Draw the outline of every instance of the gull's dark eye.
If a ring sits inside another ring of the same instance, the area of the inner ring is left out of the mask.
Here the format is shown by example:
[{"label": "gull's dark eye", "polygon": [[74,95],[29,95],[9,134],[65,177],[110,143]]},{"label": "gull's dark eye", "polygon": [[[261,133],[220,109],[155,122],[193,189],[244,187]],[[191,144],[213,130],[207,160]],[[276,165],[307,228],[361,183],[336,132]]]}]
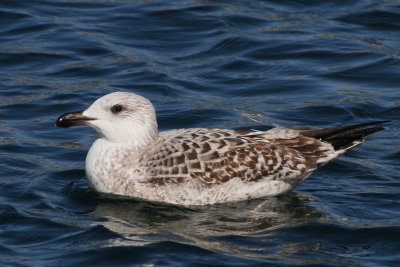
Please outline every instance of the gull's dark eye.
[{"label": "gull's dark eye", "polygon": [[115,106],[111,107],[111,112],[115,114],[120,113],[123,109],[123,107],[122,106],[117,104],[118,105],[113,105]]}]

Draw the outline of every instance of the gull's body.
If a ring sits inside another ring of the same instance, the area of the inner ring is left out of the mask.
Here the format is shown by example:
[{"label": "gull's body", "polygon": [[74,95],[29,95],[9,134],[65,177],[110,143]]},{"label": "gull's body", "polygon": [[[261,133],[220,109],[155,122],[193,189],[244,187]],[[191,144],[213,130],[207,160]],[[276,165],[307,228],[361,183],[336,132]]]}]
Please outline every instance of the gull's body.
[{"label": "gull's body", "polygon": [[104,96],[95,102],[86,111],[63,114],[57,121],[57,126],[62,127],[85,124],[92,126],[99,132],[100,136],[91,147],[86,160],[86,172],[89,182],[94,189],[101,192],[136,197],[156,201],[187,205],[200,205],[243,200],[281,194],[292,189],[306,178],[318,167],[325,164],[363,141],[364,136],[383,129],[382,127],[365,128],[383,122],[377,122],[326,129],[312,129],[305,127],[293,129],[277,127],[268,131],[246,130],[242,131],[236,130],[205,128],[183,129],[158,132],[154,108],[148,100],[140,96],[130,93],[117,92]]}]

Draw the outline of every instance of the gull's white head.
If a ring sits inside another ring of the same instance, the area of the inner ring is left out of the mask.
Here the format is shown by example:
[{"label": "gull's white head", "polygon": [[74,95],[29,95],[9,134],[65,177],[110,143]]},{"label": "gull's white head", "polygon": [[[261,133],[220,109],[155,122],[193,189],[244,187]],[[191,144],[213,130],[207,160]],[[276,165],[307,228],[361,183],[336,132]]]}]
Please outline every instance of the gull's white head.
[{"label": "gull's white head", "polygon": [[56,126],[65,128],[77,125],[88,125],[96,129],[100,136],[108,141],[115,143],[129,143],[140,146],[148,144],[157,137],[157,125],[155,111],[153,106],[149,100],[141,96],[132,93],[122,92],[114,92],[98,99],[86,110],[79,112],[73,112],[64,114],[59,117],[56,122]]}]

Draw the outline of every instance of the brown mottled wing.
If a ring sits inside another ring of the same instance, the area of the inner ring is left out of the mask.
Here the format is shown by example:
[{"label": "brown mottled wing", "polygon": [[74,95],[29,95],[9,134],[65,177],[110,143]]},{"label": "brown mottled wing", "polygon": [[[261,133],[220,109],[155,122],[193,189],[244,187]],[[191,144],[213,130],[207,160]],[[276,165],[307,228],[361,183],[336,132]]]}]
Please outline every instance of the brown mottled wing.
[{"label": "brown mottled wing", "polygon": [[204,183],[209,184],[221,183],[226,182],[233,178],[239,178],[244,181],[253,182],[263,179],[278,180],[284,180],[292,184],[297,184],[305,173],[307,169],[306,161],[297,151],[281,146],[276,146],[265,143],[248,143],[244,146],[233,146],[219,156],[222,160],[215,162],[205,162],[204,174],[200,174],[199,179],[202,179]]},{"label": "brown mottled wing", "polygon": [[199,132],[193,133],[188,136],[177,136],[170,139],[148,160],[147,164],[150,169],[149,177],[147,181],[156,185],[177,184],[195,180],[203,184],[208,185],[223,183],[238,177],[244,181],[257,181],[263,178],[274,180],[284,180],[292,184],[300,182],[310,165],[316,165],[312,157],[306,159],[301,151],[308,153],[307,144],[300,144],[304,141],[301,136],[291,141],[284,139],[272,143],[262,142],[262,138],[257,131],[252,132],[216,131],[210,129],[206,132]]},{"label": "brown mottled wing", "polygon": [[197,154],[192,151],[189,150],[189,145],[185,142],[180,139],[176,139],[178,140],[173,140],[166,145],[162,146],[162,148],[151,155],[147,162],[146,166],[148,170],[147,177],[148,177],[147,182],[152,183],[155,185],[176,184],[187,182],[190,177],[188,162],[193,160],[197,160]]},{"label": "brown mottled wing", "polygon": [[[325,163],[331,159],[335,151],[333,147],[328,143],[315,138],[302,135],[300,130],[308,129],[316,129],[308,126],[303,126],[301,127],[296,127],[277,129],[276,128],[269,131],[263,132],[255,131],[246,133],[247,136],[250,136],[257,140],[261,139],[268,142],[274,146],[281,146],[297,151],[301,157],[303,157],[307,160],[306,165],[311,168],[315,165],[321,164]],[[297,130],[294,133],[293,130]]]},{"label": "brown mottled wing", "polygon": [[334,149],[328,144],[316,139],[300,135],[295,138],[289,139],[275,139],[273,142],[278,145],[282,145],[294,150],[298,151],[302,157],[306,158],[308,165],[324,163],[330,160]]},{"label": "brown mottled wing", "polygon": [[148,177],[147,181],[156,185],[175,184],[183,183],[193,181],[193,179],[200,180],[199,177],[205,177],[205,163],[208,162],[221,160],[219,151],[227,150],[227,143],[223,140],[226,136],[230,136],[228,132],[211,132],[206,129],[191,130],[181,135],[177,135],[164,141],[160,149],[154,152],[147,161],[147,169],[149,169]]}]

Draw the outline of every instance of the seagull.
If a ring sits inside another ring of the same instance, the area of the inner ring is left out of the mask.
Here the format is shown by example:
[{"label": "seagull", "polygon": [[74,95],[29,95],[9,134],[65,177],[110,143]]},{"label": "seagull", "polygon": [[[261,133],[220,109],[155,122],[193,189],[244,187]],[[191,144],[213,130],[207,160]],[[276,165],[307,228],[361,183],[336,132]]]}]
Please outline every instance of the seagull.
[{"label": "seagull", "polygon": [[205,205],[217,203],[232,202],[278,195],[289,191],[309,177],[313,171],[352,148],[362,143],[365,136],[385,129],[377,125],[389,121],[377,121],[359,124],[322,129],[309,127],[278,127],[265,131],[251,129],[243,130],[212,128],[192,128],[158,131],[155,109],[149,100],[137,94],[125,92],[115,92],[97,99],[90,107],[83,111],[66,113],[57,118],[55,126],[65,128],[80,125],[90,126],[98,132],[99,137],[90,148],[86,160],[86,173],[90,186],[100,192],[180,205]]}]

